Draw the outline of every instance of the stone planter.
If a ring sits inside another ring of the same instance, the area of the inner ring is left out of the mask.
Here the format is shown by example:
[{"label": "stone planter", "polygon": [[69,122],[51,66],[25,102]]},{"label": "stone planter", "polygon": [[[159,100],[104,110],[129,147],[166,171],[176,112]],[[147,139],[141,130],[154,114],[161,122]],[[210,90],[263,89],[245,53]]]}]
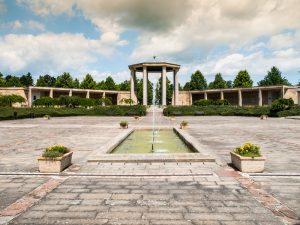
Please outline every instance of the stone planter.
[{"label": "stone planter", "polygon": [[71,165],[72,157],[73,152],[68,152],[61,157],[53,158],[42,157],[38,157],[39,171],[45,173],[60,172],[64,170],[66,168]]},{"label": "stone planter", "polygon": [[264,171],[265,157],[257,157],[253,158],[251,157],[241,156],[233,152],[230,152],[231,156],[231,160],[233,165],[239,170],[242,172],[251,173],[257,173],[262,172]]},{"label": "stone planter", "polygon": [[187,125],[183,126],[185,125],[180,125],[180,129],[185,129],[189,126]]}]

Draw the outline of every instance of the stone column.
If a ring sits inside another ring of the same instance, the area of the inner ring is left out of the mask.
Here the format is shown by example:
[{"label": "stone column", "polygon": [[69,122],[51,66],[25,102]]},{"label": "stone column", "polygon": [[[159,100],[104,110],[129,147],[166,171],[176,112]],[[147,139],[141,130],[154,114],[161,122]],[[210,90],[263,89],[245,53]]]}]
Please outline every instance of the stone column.
[{"label": "stone column", "polygon": [[70,89],[69,91],[69,95],[71,98],[72,94],[72,89]]},{"label": "stone column", "polygon": [[224,92],[222,90],[220,93],[220,99],[223,100],[224,100]]},{"label": "stone column", "polygon": [[207,94],[207,92],[204,92],[204,99],[207,100],[208,99]]},{"label": "stone column", "polygon": [[32,107],[32,91],[30,86],[28,89],[28,106],[31,107]]},{"label": "stone column", "polygon": [[148,81],[147,76],[147,68],[145,65],[143,68],[143,105],[147,105],[147,79]]},{"label": "stone column", "polygon": [[133,101],[135,98],[134,99],[135,94],[135,88],[134,84],[135,72],[134,70],[131,70],[130,85],[131,85],[130,92],[130,97]]},{"label": "stone column", "polygon": [[166,106],[166,102],[167,104],[166,99],[166,69],[165,65],[162,69],[162,106]]},{"label": "stone column", "polygon": [[90,98],[90,93],[91,92],[87,91],[86,96],[86,98]]},{"label": "stone column", "polygon": [[283,88],[282,86],[281,93],[281,98],[284,98],[285,90],[284,86]]},{"label": "stone column", "polygon": [[259,89],[258,94],[258,105],[261,106],[263,105],[262,98],[262,91],[263,90]]},{"label": "stone column", "polygon": [[179,97],[179,87],[178,76],[177,72],[179,71],[175,70],[174,71],[174,84],[173,82],[174,88],[174,104],[175,106],[178,105]]},{"label": "stone column", "polygon": [[243,105],[242,100],[242,93],[241,89],[238,89],[238,106],[242,107],[241,106]]},{"label": "stone column", "polygon": [[53,89],[51,88],[49,93],[49,97],[52,98],[53,98]]},{"label": "stone column", "polygon": [[[102,98],[105,99],[106,94],[107,93],[103,92]],[[103,106],[105,106],[105,102],[103,100],[102,105]]]}]

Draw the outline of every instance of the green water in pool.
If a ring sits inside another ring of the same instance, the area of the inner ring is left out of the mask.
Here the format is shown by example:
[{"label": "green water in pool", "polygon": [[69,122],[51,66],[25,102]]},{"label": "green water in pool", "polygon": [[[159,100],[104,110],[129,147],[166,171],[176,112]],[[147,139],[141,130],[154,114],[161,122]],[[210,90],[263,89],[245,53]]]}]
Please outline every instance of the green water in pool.
[{"label": "green water in pool", "polygon": [[153,140],[152,130],[136,130],[128,136],[121,144],[112,151],[113,154],[118,154],[134,153],[132,154],[141,153],[191,153],[193,152],[179,137],[173,130],[163,130],[155,131],[154,136],[154,151],[152,151],[152,138]]}]

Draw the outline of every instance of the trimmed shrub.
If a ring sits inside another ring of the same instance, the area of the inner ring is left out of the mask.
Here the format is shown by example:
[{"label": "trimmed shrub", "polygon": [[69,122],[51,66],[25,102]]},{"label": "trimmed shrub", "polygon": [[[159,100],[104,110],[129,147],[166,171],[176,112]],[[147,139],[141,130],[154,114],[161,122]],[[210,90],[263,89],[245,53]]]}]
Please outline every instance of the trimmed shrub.
[{"label": "trimmed shrub", "polygon": [[224,100],[218,99],[220,100],[212,100],[200,99],[202,100],[197,100],[192,104],[198,106],[203,106],[218,105],[230,105],[229,101],[225,99]]},{"label": "trimmed shrub", "polygon": [[294,102],[293,99],[289,98],[290,99],[286,99],[280,98],[282,99],[278,99],[274,101],[273,100],[271,107],[270,112],[274,114],[275,113],[286,110],[290,109],[292,109],[290,108],[294,106]]},{"label": "trimmed shrub", "polygon": [[0,106],[5,107],[10,107],[15,103],[20,103],[25,102],[25,100],[22,96],[16,95],[3,95],[5,96],[0,96]]},{"label": "trimmed shrub", "polygon": [[22,108],[0,107],[0,120],[5,120],[14,119],[14,112],[16,112],[18,119],[26,118],[41,117],[48,115],[51,117],[55,117],[78,116],[127,116],[129,112],[134,112],[134,114],[138,116],[142,116],[146,115],[146,107],[141,105],[127,106],[122,106],[114,105],[112,106],[96,106],[89,109],[81,107],[77,108],[70,108],[66,107],[60,108],[48,107],[44,108]]}]

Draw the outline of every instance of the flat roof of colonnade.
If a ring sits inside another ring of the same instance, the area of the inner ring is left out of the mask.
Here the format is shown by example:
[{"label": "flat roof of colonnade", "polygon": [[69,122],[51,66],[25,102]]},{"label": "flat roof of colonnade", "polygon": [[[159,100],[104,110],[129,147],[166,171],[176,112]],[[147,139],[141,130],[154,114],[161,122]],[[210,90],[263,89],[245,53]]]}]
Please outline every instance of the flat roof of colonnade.
[{"label": "flat roof of colonnade", "polygon": [[290,89],[298,89],[299,92],[300,90],[300,86],[293,86],[281,85],[277,85],[275,86],[264,86],[246,87],[228,88],[216,89],[212,89],[194,90],[188,91],[188,92],[197,94],[198,93],[203,93],[208,92],[206,93],[213,92],[222,92],[220,91],[227,92],[234,92],[239,90],[246,91],[250,91],[267,90],[273,90]]},{"label": "flat roof of colonnade", "polygon": [[30,86],[27,88],[24,89],[38,90],[43,91],[43,90],[47,91],[51,90],[60,91],[69,91],[71,90],[73,92],[85,92],[89,91],[91,93],[104,93],[104,92],[108,94],[128,93],[129,93],[129,91],[125,91],[111,90],[107,90],[91,89],[87,89],[73,88],[69,88],[51,87],[44,87]]},{"label": "flat roof of colonnade", "polygon": [[147,67],[147,72],[161,72],[163,67],[166,67],[166,71],[169,72],[176,70],[178,71],[180,69],[180,65],[178,64],[171,63],[167,62],[143,62],[141,63],[133,64],[128,66],[130,70],[134,70],[138,72],[142,72],[143,71],[143,67]]}]

